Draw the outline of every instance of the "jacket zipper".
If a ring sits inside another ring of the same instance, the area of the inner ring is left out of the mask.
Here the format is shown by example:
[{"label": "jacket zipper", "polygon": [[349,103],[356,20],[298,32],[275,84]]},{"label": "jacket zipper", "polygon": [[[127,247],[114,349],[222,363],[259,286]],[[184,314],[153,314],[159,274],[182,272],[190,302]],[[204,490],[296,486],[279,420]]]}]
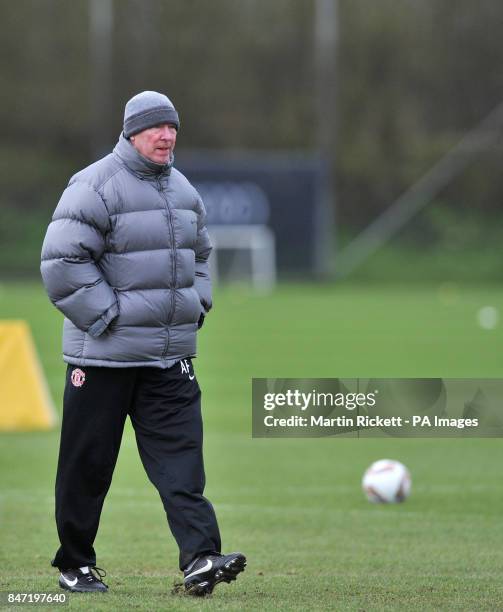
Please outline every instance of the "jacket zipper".
[{"label": "jacket zipper", "polygon": [[173,285],[171,289],[171,301],[167,324],[167,337],[164,349],[162,355],[163,359],[165,357],[168,351],[170,339],[169,328],[174,314],[175,304],[176,276],[177,271],[176,260],[176,248],[173,223],[172,212],[169,205],[168,200],[163,190],[161,180],[157,179],[158,190],[164,201],[165,207],[168,214],[168,221],[172,250],[172,279]]}]

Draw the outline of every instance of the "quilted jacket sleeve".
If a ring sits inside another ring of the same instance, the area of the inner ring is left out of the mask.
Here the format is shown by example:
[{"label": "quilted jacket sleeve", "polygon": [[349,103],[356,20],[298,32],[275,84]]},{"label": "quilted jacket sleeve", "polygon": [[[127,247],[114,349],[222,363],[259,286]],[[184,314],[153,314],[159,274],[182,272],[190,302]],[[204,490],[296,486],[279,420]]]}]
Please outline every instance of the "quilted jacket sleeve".
[{"label": "quilted jacket sleeve", "polygon": [[99,336],[119,313],[117,298],[113,289],[107,282],[97,265],[105,249],[105,235],[109,228],[110,220],[104,201],[93,187],[81,181],[70,181],[59,202],[47,231],[42,249],[41,273],[46,290],[52,302],[75,326],[95,337]]},{"label": "quilted jacket sleeve", "polygon": [[204,205],[200,197],[198,197],[196,208],[198,216],[198,231],[197,240],[195,248],[195,288],[199,295],[201,303],[207,313],[212,307],[212,291],[208,261],[212,248],[208,232],[205,224],[206,220],[206,213]]}]

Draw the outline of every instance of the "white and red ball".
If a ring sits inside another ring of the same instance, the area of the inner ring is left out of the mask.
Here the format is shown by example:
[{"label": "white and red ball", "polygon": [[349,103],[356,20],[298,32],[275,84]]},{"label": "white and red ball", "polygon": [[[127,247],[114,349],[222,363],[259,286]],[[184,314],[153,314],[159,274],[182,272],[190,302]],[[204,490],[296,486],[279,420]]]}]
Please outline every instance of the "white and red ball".
[{"label": "white and red ball", "polygon": [[383,459],[373,463],[366,471],[363,477],[362,484],[363,491],[370,502],[377,503],[397,503],[405,501],[410,494],[411,486],[411,478],[408,469],[401,463],[397,461],[388,459]]}]

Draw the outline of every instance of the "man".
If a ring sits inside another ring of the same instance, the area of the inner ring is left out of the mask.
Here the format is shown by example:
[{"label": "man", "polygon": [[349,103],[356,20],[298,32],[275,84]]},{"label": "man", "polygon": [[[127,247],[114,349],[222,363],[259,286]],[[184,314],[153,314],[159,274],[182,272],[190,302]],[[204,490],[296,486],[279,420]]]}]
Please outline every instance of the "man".
[{"label": "man", "polygon": [[205,210],[197,191],[173,165],[179,118],[171,100],[159,93],[145,90],[128,101],[125,108],[123,132],[113,152],[72,177],[57,206],[43,243],[41,273],[50,299],[65,316],[63,328],[63,354],[67,367],[61,438],[56,483],[56,521],[61,546],[51,564],[61,571],[59,585],[66,590],[83,592],[108,590],[96,565],[94,543],[104,499],[110,485],[119,450],[126,416],[130,416],[135,432],[139,454],[149,478],[160,493],[170,528],[180,549],[180,564],[188,594],[208,595],[219,581],[231,582],[247,565],[242,553],[220,554],[220,535],[213,507],[203,495],[205,480],[202,453],[201,395],[191,360],[196,352],[196,334],[212,305],[208,261],[211,248],[205,224]]}]

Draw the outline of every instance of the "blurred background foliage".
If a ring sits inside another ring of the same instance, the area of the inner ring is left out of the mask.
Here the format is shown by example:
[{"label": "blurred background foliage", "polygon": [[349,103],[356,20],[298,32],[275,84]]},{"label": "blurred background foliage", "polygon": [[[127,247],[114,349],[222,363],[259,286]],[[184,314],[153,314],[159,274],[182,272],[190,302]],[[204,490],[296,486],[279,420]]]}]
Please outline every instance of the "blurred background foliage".
[{"label": "blurred background foliage", "polygon": [[[173,98],[182,119],[178,149],[223,149],[315,151],[318,122],[315,94],[314,1],[303,0],[114,0],[108,81],[102,106],[96,108],[96,70],[90,33],[90,3],[86,0],[1,0],[2,36],[0,40],[0,119],[4,130],[0,144],[0,240],[2,248],[0,271],[3,276],[37,274],[40,247],[47,223],[70,175],[96,158],[96,142],[105,155],[113,146],[121,130],[123,107],[128,98],[143,89],[159,89]],[[501,75],[503,4],[488,0],[338,0],[335,122],[336,132],[331,162],[335,178],[336,230],[339,248],[367,225],[503,100]],[[418,261],[426,264],[418,276],[466,280],[502,280],[503,272],[499,250],[503,189],[500,170],[503,150],[498,146],[474,154],[473,163],[391,242],[356,274],[363,278],[409,278]],[[402,263],[404,250],[412,260],[407,273]]]}]

